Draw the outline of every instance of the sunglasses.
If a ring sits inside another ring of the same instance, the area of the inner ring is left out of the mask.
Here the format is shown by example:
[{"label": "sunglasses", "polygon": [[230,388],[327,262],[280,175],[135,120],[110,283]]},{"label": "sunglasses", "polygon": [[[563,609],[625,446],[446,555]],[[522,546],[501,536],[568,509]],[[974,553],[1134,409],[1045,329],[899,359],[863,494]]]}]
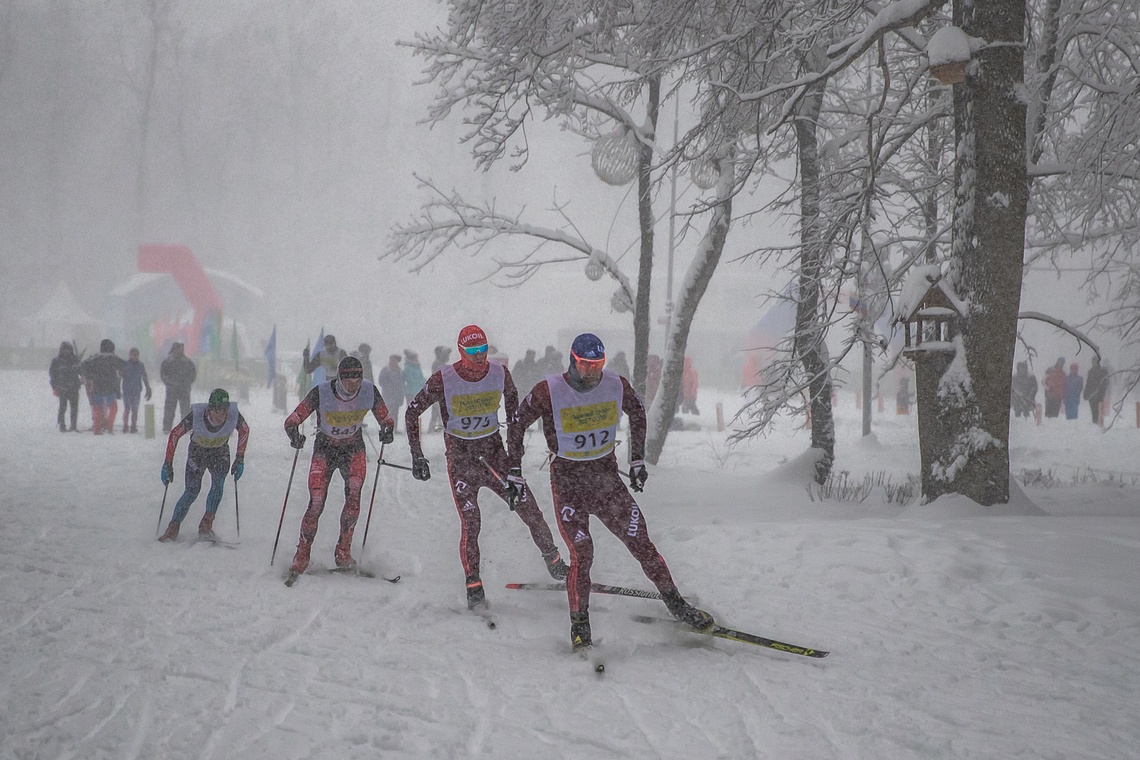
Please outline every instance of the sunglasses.
[{"label": "sunglasses", "polygon": [[606,360],[604,356],[598,359],[587,359],[580,357],[575,354],[572,354],[579,367],[588,370],[596,370],[601,369],[604,367]]},{"label": "sunglasses", "polygon": [[465,347],[463,350],[465,354],[474,356],[487,353],[488,349],[487,343],[479,346]]}]

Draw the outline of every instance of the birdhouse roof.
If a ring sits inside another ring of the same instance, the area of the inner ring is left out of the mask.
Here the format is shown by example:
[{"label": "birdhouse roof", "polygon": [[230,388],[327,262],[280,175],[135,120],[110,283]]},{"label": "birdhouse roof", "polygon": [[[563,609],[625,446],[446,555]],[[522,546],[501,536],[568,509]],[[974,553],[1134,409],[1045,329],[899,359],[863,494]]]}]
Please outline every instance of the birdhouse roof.
[{"label": "birdhouse roof", "polygon": [[941,318],[964,315],[968,309],[968,304],[960,298],[944,278],[939,265],[933,264],[915,267],[905,279],[896,309],[895,323],[910,321],[915,315],[931,318]]}]

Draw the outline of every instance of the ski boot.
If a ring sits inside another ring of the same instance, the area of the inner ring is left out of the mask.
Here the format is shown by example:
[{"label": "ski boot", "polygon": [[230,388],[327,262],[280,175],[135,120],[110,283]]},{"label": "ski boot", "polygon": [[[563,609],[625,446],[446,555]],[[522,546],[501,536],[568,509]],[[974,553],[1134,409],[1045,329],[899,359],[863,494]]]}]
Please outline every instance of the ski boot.
[{"label": "ski boot", "polygon": [[559,581],[565,580],[568,575],[569,569],[567,565],[561,558],[558,550],[554,549],[551,553],[543,553],[542,557],[552,578]]},{"label": "ski boot", "polygon": [[213,541],[218,540],[212,529],[212,526],[216,513],[206,512],[203,517],[198,527],[198,535],[199,539]]},{"label": "ski boot", "polygon": [[343,570],[352,570],[356,568],[357,564],[356,560],[351,555],[351,543],[345,544],[342,539],[334,550],[334,559],[337,568]]},{"label": "ski boot", "polygon": [[591,631],[588,612],[571,612],[570,615],[571,624],[570,629],[570,636],[573,653],[581,653],[591,648],[592,642]]},{"label": "ski boot", "polygon": [[180,523],[171,521],[168,526],[167,530],[163,534],[158,540],[165,543],[176,540],[179,533]]},{"label": "ski boot", "polygon": [[707,632],[715,626],[715,621],[710,614],[693,606],[683,599],[678,590],[674,590],[663,595],[663,600],[671,614],[678,620],[688,625],[698,632]]},{"label": "ski boot", "polygon": [[302,539],[299,541],[296,553],[290,569],[290,575],[299,575],[304,573],[309,565],[310,559],[311,543]]},{"label": "ski boot", "polygon": [[466,588],[467,598],[467,605],[469,610],[484,609],[488,607],[482,582],[477,579],[468,579]]}]

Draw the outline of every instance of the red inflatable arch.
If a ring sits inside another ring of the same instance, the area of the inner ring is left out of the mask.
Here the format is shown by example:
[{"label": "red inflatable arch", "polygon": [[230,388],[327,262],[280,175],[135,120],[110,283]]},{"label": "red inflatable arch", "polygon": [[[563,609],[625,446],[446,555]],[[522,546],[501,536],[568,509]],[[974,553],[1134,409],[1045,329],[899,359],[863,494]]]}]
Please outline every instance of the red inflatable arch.
[{"label": "red inflatable arch", "polygon": [[188,355],[194,356],[198,354],[201,330],[206,321],[212,315],[220,319],[223,305],[209,278],[190,249],[186,246],[161,244],[139,245],[138,254],[138,268],[141,273],[168,273],[172,275],[180,290],[194,311],[194,318],[185,349]]}]

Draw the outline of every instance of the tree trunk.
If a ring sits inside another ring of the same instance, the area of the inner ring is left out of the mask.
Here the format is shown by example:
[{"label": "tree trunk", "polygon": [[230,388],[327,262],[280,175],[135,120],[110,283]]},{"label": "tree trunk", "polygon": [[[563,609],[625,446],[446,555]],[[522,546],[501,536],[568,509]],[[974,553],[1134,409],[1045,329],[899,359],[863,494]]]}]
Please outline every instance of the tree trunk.
[{"label": "tree trunk", "polygon": [[[634,389],[641,398],[645,398],[650,331],[650,302],[654,247],[654,218],[652,206],[652,168],[654,156],[653,145],[642,143],[639,151],[638,184],[638,200],[640,235],[640,254],[636,296],[633,315],[634,337],[633,373],[632,384]],[[649,79],[649,89],[647,101],[647,121],[655,141],[660,102],[660,77],[654,76]]]},{"label": "tree trunk", "polygon": [[935,415],[949,437],[948,445],[935,453],[923,446],[924,499],[928,501],[948,493],[959,493],[984,506],[1007,502],[1009,497],[1009,417],[1012,368],[1021,291],[1028,190],[1026,164],[1026,109],[1022,98],[1025,7],[1023,0],[993,0],[983,3],[957,1],[954,10],[955,23],[973,37],[988,40],[988,47],[973,54],[966,82],[954,86],[954,115],[956,139],[955,198],[951,261],[948,280],[967,304],[957,345],[958,353],[940,378],[932,398],[928,386],[919,409],[920,415]]},{"label": "tree trunk", "polygon": [[708,230],[701,242],[681,288],[677,310],[670,323],[670,330],[667,337],[661,388],[649,413],[649,426],[646,450],[646,460],[654,465],[658,462],[674,418],[683,383],[683,366],[692,322],[721,257],[732,219],[732,201],[735,179],[735,152],[731,145],[719,158],[721,165],[717,191],[717,203],[713,208]]},{"label": "tree trunk", "polygon": [[831,386],[824,320],[820,306],[820,281],[825,253],[820,215],[820,172],[816,123],[820,113],[825,81],[813,86],[801,103],[794,121],[801,188],[800,245],[800,265],[796,319],[795,351],[808,379],[811,428],[811,446],[821,452],[816,468],[816,481],[822,484],[829,477],[834,458],[835,434],[831,400]]}]

